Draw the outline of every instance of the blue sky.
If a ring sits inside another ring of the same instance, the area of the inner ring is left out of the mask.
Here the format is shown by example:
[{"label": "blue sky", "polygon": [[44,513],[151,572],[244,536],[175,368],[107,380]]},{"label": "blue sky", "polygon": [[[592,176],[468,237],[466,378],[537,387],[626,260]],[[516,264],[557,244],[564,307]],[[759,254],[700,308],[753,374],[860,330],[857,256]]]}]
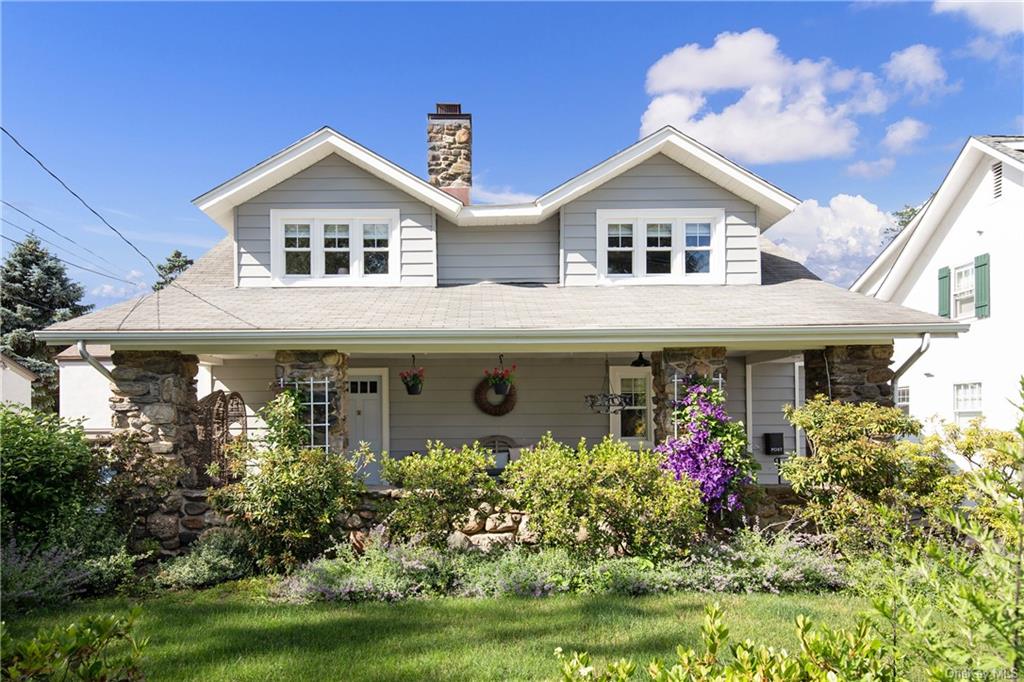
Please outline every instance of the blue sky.
[{"label": "blue sky", "polygon": [[[460,101],[474,116],[475,199],[500,200],[542,193],[639,138],[640,132],[671,122],[808,202],[794,216],[767,233],[827,278],[844,284],[874,256],[890,210],[923,201],[937,185],[968,135],[1023,132],[1021,3],[832,3],[532,4],[8,3],[2,4],[2,123],[155,260],[161,260],[175,247],[197,257],[224,233],[189,203],[192,198],[326,123],[415,173],[425,173],[425,116],[436,101]],[[148,266],[4,138],[2,197],[104,256],[123,279],[152,282]],[[89,290],[88,300],[102,306],[135,293],[134,287],[72,269]],[[76,262],[97,259],[70,246],[56,253]],[[3,217],[27,228],[30,222],[4,207]],[[21,239],[22,233],[4,224],[4,235]]]}]

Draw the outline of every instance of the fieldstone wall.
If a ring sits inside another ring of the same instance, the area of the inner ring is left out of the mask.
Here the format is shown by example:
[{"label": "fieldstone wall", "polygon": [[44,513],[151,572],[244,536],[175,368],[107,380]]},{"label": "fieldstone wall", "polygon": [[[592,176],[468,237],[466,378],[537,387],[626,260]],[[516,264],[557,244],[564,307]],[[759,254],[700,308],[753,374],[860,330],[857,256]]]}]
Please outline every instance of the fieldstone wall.
[{"label": "fieldstone wall", "polygon": [[148,445],[154,456],[166,458],[182,470],[176,491],[169,495],[158,510],[141,519],[132,532],[132,540],[136,545],[149,538],[157,540],[164,553],[173,554],[216,519],[211,517],[205,504],[205,491],[194,491],[198,481],[198,465],[196,431],[193,417],[196,406],[196,377],[199,358],[174,351],[115,351],[112,356],[114,378],[110,403],[113,415],[111,424],[117,432],[132,431]]},{"label": "fieldstone wall", "polygon": [[806,397],[811,398],[818,394],[830,395],[835,400],[856,403],[868,401],[887,406],[893,406],[892,380],[895,372],[890,368],[894,349],[892,344],[872,345],[829,346],[822,350],[809,350],[804,352],[805,380]]},{"label": "fieldstone wall", "polygon": [[337,389],[333,394],[328,416],[331,424],[328,435],[330,450],[334,452],[343,452],[347,446],[348,354],[332,351],[282,350],[275,354],[275,376],[287,384],[308,379],[333,381]]},{"label": "fieldstone wall", "polygon": [[472,183],[472,140],[470,116],[467,114],[444,118],[429,118],[427,129],[428,151],[428,177],[430,184],[444,190],[467,204]]},{"label": "fieldstone wall", "polygon": [[[535,534],[527,530],[529,515],[523,512],[494,506],[484,501],[470,512],[468,519],[460,528],[454,529],[448,539],[449,547],[460,549],[476,549],[486,552],[495,547],[518,543],[529,544],[536,542]],[[356,548],[362,547],[369,535],[370,531],[382,523],[392,500],[399,498],[405,494],[400,488],[367,492],[355,511],[342,520],[342,527],[348,531],[350,540]]]},{"label": "fieldstone wall", "polygon": [[671,416],[674,393],[672,378],[675,374],[700,376],[709,378],[720,376],[725,380],[727,371],[725,347],[696,347],[694,348],[669,348],[651,353],[653,389],[655,441],[660,442],[672,433]]}]

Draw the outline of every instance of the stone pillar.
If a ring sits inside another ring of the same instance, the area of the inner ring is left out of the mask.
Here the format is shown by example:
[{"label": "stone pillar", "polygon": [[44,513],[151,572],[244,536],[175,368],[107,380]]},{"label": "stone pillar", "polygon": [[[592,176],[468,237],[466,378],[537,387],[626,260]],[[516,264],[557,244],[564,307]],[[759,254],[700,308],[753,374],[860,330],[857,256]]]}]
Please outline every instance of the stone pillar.
[{"label": "stone pillar", "polygon": [[311,379],[333,381],[337,390],[332,395],[329,407],[330,426],[328,435],[330,450],[334,452],[343,452],[347,447],[347,419],[348,385],[347,378],[348,354],[330,351],[283,350],[277,352],[275,358],[276,365],[275,375],[279,380],[283,379],[286,385],[292,382]]},{"label": "stone pillar", "polygon": [[894,350],[892,343],[877,345],[828,346],[822,350],[809,350],[804,352],[805,382],[805,395],[809,399],[821,393],[841,401],[856,403],[870,401],[885,406],[894,406],[892,383],[894,372],[890,367]]},{"label": "stone pillar", "polygon": [[653,385],[654,425],[656,443],[672,434],[671,416],[672,410],[671,402],[674,398],[673,375],[693,375],[710,378],[721,376],[724,382],[727,376],[726,355],[726,347],[697,347],[693,348],[669,348],[651,353]]},{"label": "stone pillar", "polygon": [[180,490],[169,495],[160,509],[148,515],[132,535],[137,541],[147,536],[156,538],[165,552],[175,553],[182,544],[182,532],[189,534],[204,527],[200,519],[187,522],[181,489],[194,488],[197,482],[196,433],[193,415],[196,405],[196,377],[199,358],[174,351],[115,351],[112,356],[114,381],[110,403],[113,414],[112,422],[115,432],[134,432],[148,445],[154,456],[167,458],[183,470],[178,482]]}]

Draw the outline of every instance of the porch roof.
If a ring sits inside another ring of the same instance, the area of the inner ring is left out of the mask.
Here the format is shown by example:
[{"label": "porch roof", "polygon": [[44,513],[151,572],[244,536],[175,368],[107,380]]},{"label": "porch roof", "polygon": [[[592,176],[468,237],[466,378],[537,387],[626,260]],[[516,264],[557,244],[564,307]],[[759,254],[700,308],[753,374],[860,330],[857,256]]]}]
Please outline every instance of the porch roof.
[{"label": "porch roof", "polygon": [[82,339],[123,347],[136,346],[243,343],[250,346],[329,346],[357,342],[369,346],[387,341],[395,349],[426,342],[457,346],[473,342],[540,343],[541,338],[559,344],[589,340],[595,346],[619,341],[631,347],[672,343],[699,343],[783,339],[812,343],[865,342],[924,333],[953,334],[968,329],[966,325],[851,292],[821,281],[800,264],[785,258],[765,239],[762,251],[762,285],[570,287],[487,283],[441,287],[237,288],[233,286],[231,242],[225,238],[178,280],[186,289],[172,287],[49,327],[38,335],[51,343],[68,343]]}]

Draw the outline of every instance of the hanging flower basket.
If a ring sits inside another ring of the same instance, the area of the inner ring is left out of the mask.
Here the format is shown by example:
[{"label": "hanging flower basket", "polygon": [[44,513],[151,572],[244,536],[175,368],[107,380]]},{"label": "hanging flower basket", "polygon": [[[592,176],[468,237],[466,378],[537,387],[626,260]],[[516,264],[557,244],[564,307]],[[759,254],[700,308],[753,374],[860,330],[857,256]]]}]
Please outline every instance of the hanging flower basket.
[{"label": "hanging flower basket", "polygon": [[400,377],[408,395],[419,395],[422,393],[424,377],[424,370],[422,366],[418,368],[411,369],[400,372]]},{"label": "hanging flower basket", "polygon": [[484,370],[485,380],[497,395],[508,395],[510,387],[514,384],[516,365],[512,365],[512,368],[496,367],[491,370]]}]

